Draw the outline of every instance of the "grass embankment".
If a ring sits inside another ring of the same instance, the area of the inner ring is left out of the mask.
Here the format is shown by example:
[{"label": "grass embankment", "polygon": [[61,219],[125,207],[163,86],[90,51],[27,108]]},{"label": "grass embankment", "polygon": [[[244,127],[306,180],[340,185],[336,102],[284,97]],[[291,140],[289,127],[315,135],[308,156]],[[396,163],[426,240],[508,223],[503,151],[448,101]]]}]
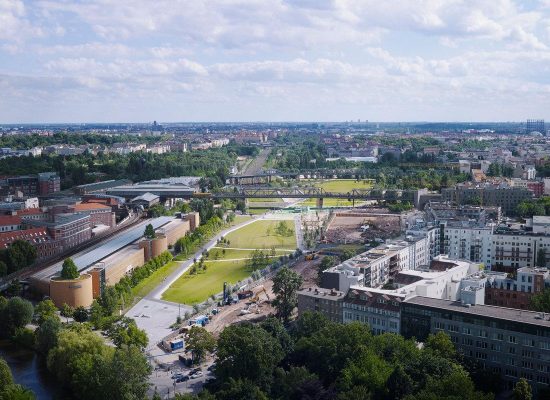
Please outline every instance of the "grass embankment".
[{"label": "grass embankment", "polygon": [[289,230],[286,236],[276,234],[277,224],[281,221],[266,221],[262,220],[247,225],[232,232],[225,237],[229,242],[224,254],[222,247],[212,249],[208,258],[205,262],[207,269],[196,274],[192,275],[188,272],[181,276],[162,296],[164,300],[187,304],[193,304],[202,302],[212,295],[222,291],[224,282],[234,283],[242,280],[249,276],[251,272],[247,267],[247,261],[253,250],[247,249],[265,249],[269,254],[273,246],[276,250],[276,256],[287,254],[296,248],[296,240],[293,221],[285,221]]},{"label": "grass embankment", "polygon": [[[134,297],[140,298],[145,296],[163,282],[167,277],[178,269],[183,261],[190,257],[176,256],[173,260],[157,270],[151,275],[140,282],[131,290]],[[225,225],[222,229],[226,229],[247,221],[251,220],[251,217],[247,215],[236,215],[234,220],[229,224]],[[200,246],[197,246],[197,251],[198,249]]]},{"label": "grass embankment", "polygon": [[[357,181],[353,179],[334,179],[330,180],[325,180],[321,181],[317,180],[313,181],[304,181],[303,183],[307,186],[312,186],[321,188],[328,192],[347,193],[355,189],[370,189],[373,184],[369,181]],[[327,198],[323,200],[323,207],[343,207],[352,206],[353,202],[346,199]],[[316,199],[312,198],[313,199],[308,199],[300,203],[300,205],[307,206],[311,206],[315,207],[317,204]],[[357,200],[356,205],[359,203]]]}]

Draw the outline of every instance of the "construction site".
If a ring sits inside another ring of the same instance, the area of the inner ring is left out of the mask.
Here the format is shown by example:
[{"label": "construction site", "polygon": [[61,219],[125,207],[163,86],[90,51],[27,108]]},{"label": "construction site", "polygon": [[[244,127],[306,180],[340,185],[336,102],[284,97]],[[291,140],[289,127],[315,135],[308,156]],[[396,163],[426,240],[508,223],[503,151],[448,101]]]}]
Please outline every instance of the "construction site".
[{"label": "construction site", "polygon": [[403,217],[399,214],[393,214],[384,208],[370,208],[368,209],[356,209],[348,211],[338,211],[332,214],[327,226],[325,237],[326,243],[342,244],[365,243],[378,240],[383,240],[397,236],[402,232],[403,223]]}]

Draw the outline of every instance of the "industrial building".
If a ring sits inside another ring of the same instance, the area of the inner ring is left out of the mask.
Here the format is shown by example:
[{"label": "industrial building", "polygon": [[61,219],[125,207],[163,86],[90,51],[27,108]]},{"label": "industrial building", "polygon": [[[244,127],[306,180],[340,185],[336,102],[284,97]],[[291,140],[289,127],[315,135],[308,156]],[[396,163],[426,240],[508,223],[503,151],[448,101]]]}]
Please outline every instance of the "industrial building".
[{"label": "industrial building", "polygon": [[[197,213],[190,213],[181,218],[169,217],[161,217],[146,221],[80,253],[73,260],[82,276],[76,280],[61,280],[58,276],[62,267],[62,262],[57,263],[31,276],[30,281],[33,288],[44,295],[49,295],[57,306],[61,306],[65,303],[72,306],[77,305],[88,307],[94,299],[100,296],[103,287],[114,285],[124,276],[137,267],[141,266],[148,260],[164,252],[180,238],[190,231],[191,221],[197,222]],[[143,238],[145,226],[150,223],[157,232],[156,238],[152,239]]]}]

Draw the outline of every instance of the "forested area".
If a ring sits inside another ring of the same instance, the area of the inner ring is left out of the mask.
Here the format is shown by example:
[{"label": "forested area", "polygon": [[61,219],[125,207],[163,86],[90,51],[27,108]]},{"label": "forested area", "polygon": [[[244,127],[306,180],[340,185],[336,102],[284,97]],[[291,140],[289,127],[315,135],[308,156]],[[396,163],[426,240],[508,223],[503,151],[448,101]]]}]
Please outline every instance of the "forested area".
[{"label": "forested area", "polygon": [[39,146],[45,146],[61,144],[76,146],[89,144],[92,145],[99,145],[108,146],[117,143],[145,143],[149,144],[163,141],[165,138],[154,136],[120,135],[111,135],[87,133],[65,132],[60,132],[49,136],[36,134],[30,135],[5,135],[0,137],[0,147],[5,147],[15,149],[28,149]]},{"label": "forested area", "polygon": [[232,145],[219,148],[186,152],[173,152],[162,154],[156,154],[144,152],[137,152],[126,155],[99,153],[95,155],[88,153],[71,156],[44,155],[37,157],[28,156],[22,157],[14,157],[0,160],[0,174],[5,176],[32,174],[48,171],[55,171],[59,173],[64,188],[96,181],[100,179],[117,179],[124,178],[136,181],[156,179],[173,176],[200,176],[208,179],[208,185],[215,187],[222,186],[229,173],[229,168],[235,164],[237,156],[253,154],[258,151],[255,147]]},{"label": "forested area", "polygon": [[287,329],[276,318],[270,318],[258,324],[241,324],[228,327],[222,332],[217,343],[216,379],[208,384],[205,391],[197,395],[182,395],[178,399],[315,399],[364,400],[403,399],[408,400],[441,399],[488,400],[494,398],[493,394],[482,391],[498,390],[499,378],[491,373],[483,371],[465,360],[455,349],[449,337],[443,333],[430,336],[422,349],[415,342],[394,334],[372,335],[368,326],[360,323],[340,324],[331,322],[319,314],[306,313]]}]

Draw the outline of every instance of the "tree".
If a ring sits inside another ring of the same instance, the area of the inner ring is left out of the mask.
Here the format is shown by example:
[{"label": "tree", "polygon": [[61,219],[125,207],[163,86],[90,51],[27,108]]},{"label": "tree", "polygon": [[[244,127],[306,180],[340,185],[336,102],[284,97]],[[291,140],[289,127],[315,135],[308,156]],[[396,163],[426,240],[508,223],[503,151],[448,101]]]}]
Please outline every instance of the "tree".
[{"label": "tree", "polygon": [[341,262],[345,261],[355,256],[355,254],[352,250],[348,249],[346,249],[341,253],[339,257]]},{"label": "tree", "polygon": [[414,383],[411,378],[403,369],[402,365],[398,365],[394,370],[389,377],[387,382],[388,392],[389,398],[397,400],[403,399],[404,397],[412,392],[414,388]]},{"label": "tree", "polygon": [[62,279],[71,280],[79,278],[80,274],[79,275],[78,269],[72,258],[68,257],[70,258],[65,259],[62,266],[61,277]]},{"label": "tree", "polygon": [[82,306],[78,306],[74,311],[73,315],[73,319],[77,322],[81,323],[87,321],[89,316],[88,311]]},{"label": "tree", "polygon": [[530,309],[541,312],[550,312],[550,288],[546,288],[541,292],[537,293],[531,297],[530,304]]},{"label": "tree", "polygon": [[425,344],[425,348],[430,351],[432,351],[439,356],[445,358],[452,360],[456,358],[456,349],[454,345],[451,340],[450,336],[446,333],[442,331],[439,331],[435,334],[430,334],[427,339]]},{"label": "tree", "polygon": [[36,336],[36,346],[38,351],[44,355],[48,354],[50,350],[56,346],[58,341],[58,335],[61,329],[61,324],[58,318],[50,316],[43,320],[43,321],[35,332]]},{"label": "tree", "polygon": [[329,256],[324,256],[320,263],[319,262],[318,271],[318,283],[320,283],[322,274],[324,271],[333,266],[336,265],[337,261],[335,257]]},{"label": "tree", "polygon": [[74,308],[65,303],[64,303],[61,308],[60,314],[67,319],[67,323],[68,322],[68,318],[72,318],[72,317],[74,313]]},{"label": "tree", "polygon": [[29,266],[33,264],[36,259],[37,253],[36,248],[26,241],[22,240],[15,240],[8,248],[6,254],[6,261],[8,268],[8,273],[12,273],[20,270]]},{"label": "tree", "polygon": [[12,374],[9,366],[6,361],[2,358],[0,358],[0,388],[2,388],[8,385],[10,385],[14,383]]},{"label": "tree", "polygon": [[293,311],[297,304],[297,291],[302,284],[302,277],[294,271],[285,266],[279,270],[277,274],[273,279],[273,291],[276,297],[273,302],[274,307],[277,309],[277,316],[286,323],[288,322]]},{"label": "tree", "polygon": [[108,365],[109,369],[107,378],[103,388],[104,398],[123,399],[145,399],[149,385],[148,379],[151,372],[151,366],[141,351],[136,346],[130,346],[122,349],[117,349],[112,360]]},{"label": "tree", "polygon": [[186,345],[187,349],[191,351],[193,355],[193,361],[197,363],[201,362],[206,354],[213,352],[216,344],[216,341],[213,335],[205,329],[201,327],[193,326],[190,330],[188,334],[188,339]]},{"label": "tree", "polygon": [[239,325],[231,325],[225,328],[219,337],[217,349],[216,376],[221,381],[226,381],[231,378],[238,379],[247,379],[261,387],[267,387],[272,379],[274,369],[284,357],[280,344],[267,332],[259,326],[250,324],[243,324]]},{"label": "tree", "polygon": [[154,239],[156,236],[156,234],[152,224],[148,224],[145,229],[144,233],[144,237],[150,239]]},{"label": "tree", "polygon": [[8,268],[7,264],[3,261],[0,260],[0,277],[3,277],[7,275],[8,273]]},{"label": "tree", "polygon": [[462,368],[459,367],[454,369],[451,373],[436,379],[432,377],[428,377],[426,385],[419,393],[405,397],[408,400],[428,400],[432,399],[451,400],[459,399],[470,400],[493,400],[494,396],[491,394],[485,394],[479,391],[476,391],[473,382]]},{"label": "tree", "polygon": [[114,286],[106,286],[102,292],[101,296],[98,301],[101,306],[107,315],[112,315],[118,310],[119,304],[119,296],[117,291]]},{"label": "tree", "polygon": [[0,330],[0,336],[9,337],[14,334],[18,328],[22,328],[31,322],[34,311],[32,304],[30,302],[19,297],[14,297],[5,302],[0,303],[0,325],[4,328]]},{"label": "tree", "polygon": [[30,390],[20,385],[16,384],[12,384],[7,386],[0,390],[0,400],[32,400],[36,399],[34,393]]},{"label": "tree", "polygon": [[514,400],[531,400],[532,398],[532,391],[531,387],[525,378],[521,378],[516,384],[514,387],[513,392],[513,396]]},{"label": "tree", "polygon": [[119,349],[126,346],[134,346],[142,350],[148,345],[148,338],[145,332],[137,327],[136,323],[133,319],[125,317],[117,323],[112,325],[107,332],[107,335]]},{"label": "tree", "polygon": [[253,382],[247,379],[235,379],[231,378],[223,384],[221,390],[216,393],[216,400],[223,400],[246,399],[249,400],[268,400],[267,395]]},{"label": "tree", "polygon": [[49,318],[57,318],[57,308],[52,300],[48,299],[42,301],[37,304],[34,310],[34,318],[39,325],[44,321]]}]

